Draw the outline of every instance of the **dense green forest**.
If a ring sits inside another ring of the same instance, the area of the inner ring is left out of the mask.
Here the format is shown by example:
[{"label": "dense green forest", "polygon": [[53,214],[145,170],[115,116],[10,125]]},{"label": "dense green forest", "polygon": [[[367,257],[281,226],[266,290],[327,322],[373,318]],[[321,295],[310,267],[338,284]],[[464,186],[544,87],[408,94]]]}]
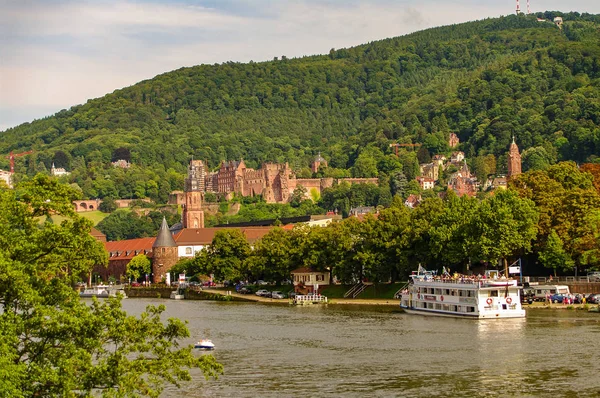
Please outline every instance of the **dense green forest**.
[{"label": "dense green forest", "polygon": [[[561,160],[595,163],[600,152],[600,15],[548,12],[537,15],[549,21],[538,22],[535,15],[509,16],[436,28],[309,57],[261,62],[202,65],[173,71],[62,111],[52,116],[0,132],[0,154],[35,150],[33,154],[16,160],[17,179],[25,179],[49,169],[52,163],[73,172],[64,178],[86,198],[149,198],[164,204],[170,191],[182,188],[185,169],[191,157],[205,159],[213,169],[223,160],[244,159],[249,167],[259,167],[263,161],[288,162],[300,174],[305,174],[312,158],[320,151],[337,173],[362,177],[379,177],[393,189],[397,181],[415,178],[415,152],[402,151],[397,159],[389,146],[390,142],[421,143],[429,155],[448,152],[447,138],[450,131],[459,135],[461,147],[478,176],[506,170],[505,154],[514,135],[523,153],[523,170],[542,169]],[[120,159],[131,160],[131,169],[113,168],[109,162]],[[551,22],[554,15],[561,15],[565,21],[561,29]],[[7,169],[9,161],[0,159],[0,168]]]}]

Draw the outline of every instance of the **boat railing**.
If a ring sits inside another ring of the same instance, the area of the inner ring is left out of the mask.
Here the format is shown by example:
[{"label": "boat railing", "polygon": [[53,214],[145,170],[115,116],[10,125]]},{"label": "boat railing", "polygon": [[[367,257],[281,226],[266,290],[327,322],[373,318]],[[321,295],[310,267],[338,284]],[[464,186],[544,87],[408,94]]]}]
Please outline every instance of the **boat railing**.
[{"label": "boat railing", "polygon": [[315,303],[320,302],[327,303],[327,298],[326,296],[318,295],[296,295],[294,299],[295,304],[296,303]]},{"label": "boat railing", "polygon": [[515,284],[515,279],[502,279],[472,278],[458,278],[432,278],[414,279],[421,282],[452,284],[476,285],[480,287],[502,286]]}]

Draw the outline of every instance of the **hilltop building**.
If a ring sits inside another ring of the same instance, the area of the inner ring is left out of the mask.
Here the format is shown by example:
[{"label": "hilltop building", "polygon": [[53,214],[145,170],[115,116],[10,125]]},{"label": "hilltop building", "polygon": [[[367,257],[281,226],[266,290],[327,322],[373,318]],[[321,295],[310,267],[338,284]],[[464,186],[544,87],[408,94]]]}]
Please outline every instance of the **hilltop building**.
[{"label": "hilltop building", "polygon": [[507,154],[508,171],[507,178],[509,179],[517,175],[521,174],[521,156],[519,152],[519,149],[515,142],[514,135],[513,140],[510,146],[508,156]]},{"label": "hilltop building", "polygon": [[[342,179],[320,178],[298,179],[295,175],[288,163],[281,164],[277,163],[264,163],[261,168],[257,170],[247,167],[243,160],[237,161],[222,162],[217,171],[211,172],[202,160],[192,160],[188,168],[188,174],[184,189],[184,197],[187,192],[198,192],[202,193],[211,192],[223,194],[229,196],[236,194],[243,196],[252,196],[261,195],[267,203],[288,203],[296,187],[300,185],[306,188],[306,194],[309,199],[312,191],[320,195],[323,190],[343,181],[353,184],[365,183],[378,184],[378,178],[346,178]],[[327,161],[319,155],[312,163],[312,169],[317,170],[321,167],[327,167]],[[172,201],[179,201],[178,196],[174,192]],[[200,206],[201,195],[196,202]],[[188,228],[192,228],[194,224],[189,224]]]},{"label": "hilltop building", "polygon": [[466,161],[463,161],[462,167],[456,172],[451,175],[448,182],[448,189],[453,191],[459,196],[467,195],[471,196],[475,196],[477,192],[479,187],[479,183],[476,178],[472,176],[468,167]]},{"label": "hilltop building", "polygon": [[10,172],[2,170],[0,170],[0,180],[4,181],[7,185],[9,188],[13,188],[12,183],[12,175]]},{"label": "hilltop building", "polygon": [[459,143],[460,142],[458,136],[454,133],[450,133],[449,137],[448,144],[450,148],[455,148]]},{"label": "hilltop building", "polygon": [[130,168],[131,164],[127,160],[123,159],[119,159],[111,163],[113,167],[119,167],[125,169]]},{"label": "hilltop building", "polygon": [[51,175],[59,177],[62,176],[70,175],[70,172],[66,171],[65,168],[56,168],[54,163],[52,163],[51,171]]},{"label": "hilltop building", "polygon": [[311,165],[311,169],[313,173],[317,173],[318,172],[320,167],[322,166],[326,168],[328,165],[327,161],[322,157],[320,151],[318,155],[315,159]]}]

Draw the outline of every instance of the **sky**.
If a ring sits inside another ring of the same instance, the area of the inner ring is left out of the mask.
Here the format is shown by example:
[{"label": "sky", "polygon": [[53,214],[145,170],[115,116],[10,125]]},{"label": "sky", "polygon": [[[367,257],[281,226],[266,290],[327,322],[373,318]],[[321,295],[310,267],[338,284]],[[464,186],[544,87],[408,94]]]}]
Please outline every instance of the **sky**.
[{"label": "sky", "polygon": [[[183,67],[228,62],[266,61],[284,55],[288,58],[328,53],[331,48],[339,49],[429,28],[514,13],[516,0],[221,0],[99,0],[81,1],[59,0],[0,0],[0,131],[18,124],[51,115],[59,111],[163,73]],[[531,12],[552,10],[600,13],[600,0],[531,0]],[[521,9],[525,8],[526,0],[521,0]]]}]

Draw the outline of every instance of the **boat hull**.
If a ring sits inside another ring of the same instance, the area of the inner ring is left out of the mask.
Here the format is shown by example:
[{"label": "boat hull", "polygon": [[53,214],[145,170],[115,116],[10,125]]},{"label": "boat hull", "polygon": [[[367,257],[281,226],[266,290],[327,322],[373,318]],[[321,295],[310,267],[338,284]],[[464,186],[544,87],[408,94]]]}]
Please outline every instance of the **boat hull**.
[{"label": "boat hull", "polygon": [[456,313],[432,310],[411,308],[400,306],[406,313],[427,316],[446,317],[468,319],[491,319],[524,318],[526,314],[525,310],[506,312],[508,311],[489,311],[486,313],[474,313],[470,314],[464,313]]}]

